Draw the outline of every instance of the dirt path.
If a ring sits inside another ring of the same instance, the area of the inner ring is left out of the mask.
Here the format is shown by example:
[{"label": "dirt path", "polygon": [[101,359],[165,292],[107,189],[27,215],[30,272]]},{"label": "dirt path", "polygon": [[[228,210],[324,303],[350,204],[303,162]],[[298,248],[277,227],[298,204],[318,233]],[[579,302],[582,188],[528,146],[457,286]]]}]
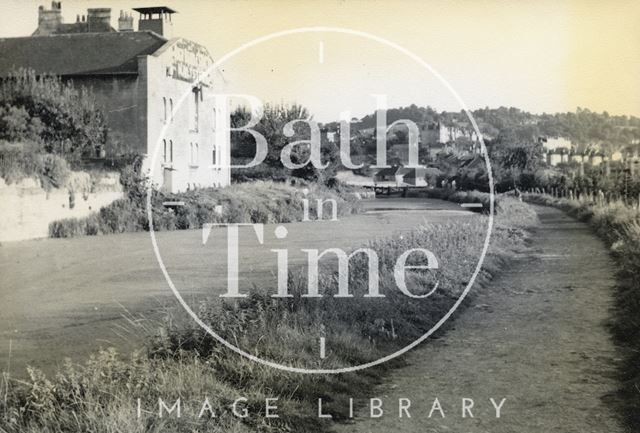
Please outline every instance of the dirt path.
[{"label": "dirt path", "polygon": [[[373,397],[379,397],[383,402],[384,416],[371,419],[369,409],[359,411],[355,424],[336,426],[338,432],[501,433],[613,433],[626,431],[619,424],[610,404],[616,385],[613,375],[618,359],[605,323],[610,313],[614,281],[613,264],[603,244],[591,234],[587,226],[571,219],[555,209],[537,208],[543,225],[534,236],[532,250],[476,296],[469,307],[442,338],[430,342],[410,355],[408,367],[395,371]],[[398,401],[403,397],[411,400],[410,417],[398,418]],[[462,418],[462,398],[474,399],[473,417]],[[491,397],[499,404],[502,398],[507,398],[501,410],[501,418],[496,419]],[[437,397],[446,418],[437,410],[427,418]]]}]

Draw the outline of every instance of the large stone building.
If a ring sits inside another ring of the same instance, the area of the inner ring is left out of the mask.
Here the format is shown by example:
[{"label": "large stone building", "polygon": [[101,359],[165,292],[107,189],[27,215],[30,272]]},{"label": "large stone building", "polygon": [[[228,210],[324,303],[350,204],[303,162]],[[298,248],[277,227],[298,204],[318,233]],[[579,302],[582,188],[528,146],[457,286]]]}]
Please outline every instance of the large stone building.
[{"label": "large stone building", "polygon": [[41,6],[38,11],[38,26],[31,36],[0,39],[0,78],[20,68],[31,68],[38,74],[55,74],[76,86],[90,88],[99,106],[104,110],[109,128],[110,156],[135,153],[145,156],[144,167],[156,187],[173,192],[199,187],[229,185],[230,145],[228,132],[215,134],[216,122],[213,93],[222,91],[220,75],[213,74],[198,80],[199,76],[214,63],[205,46],[182,38],[171,38],[173,10],[167,7],[149,7],[133,9],[139,13],[138,31],[134,31],[134,18],[129,12],[120,11],[117,30],[111,27],[111,10],[106,8],[88,9],[87,16],[77,17],[75,23],[63,23],[61,2],[53,2],[49,10]]}]

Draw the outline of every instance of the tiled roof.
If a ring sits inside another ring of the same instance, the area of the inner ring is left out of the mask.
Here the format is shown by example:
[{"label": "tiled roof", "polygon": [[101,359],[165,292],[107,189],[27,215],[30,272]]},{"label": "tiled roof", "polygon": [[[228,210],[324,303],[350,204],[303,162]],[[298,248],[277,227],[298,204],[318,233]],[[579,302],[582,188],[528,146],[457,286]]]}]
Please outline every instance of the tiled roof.
[{"label": "tiled roof", "polygon": [[152,54],[168,41],[156,33],[146,31],[136,32],[89,33],[71,34],[0,39],[0,77],[5,76],[17,68],[31,68],[38,74],[47,73],[64,76],[83,75],[138,73],[137,56]]}]

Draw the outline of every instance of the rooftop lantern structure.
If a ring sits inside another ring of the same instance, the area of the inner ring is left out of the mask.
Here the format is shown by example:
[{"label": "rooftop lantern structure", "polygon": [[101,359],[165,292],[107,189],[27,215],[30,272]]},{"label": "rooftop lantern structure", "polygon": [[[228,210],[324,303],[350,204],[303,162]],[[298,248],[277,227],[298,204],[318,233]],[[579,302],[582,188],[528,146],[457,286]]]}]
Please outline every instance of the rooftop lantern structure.
[{"label": "rooftop lantern structure", "polygon": [[172,14],[176,13],[176,11],[166,6],[159,6],[155,7],[146,7],[134,8],[133,10],[140,14],[138,31],[152,31],[166,38],[172,37]]}]

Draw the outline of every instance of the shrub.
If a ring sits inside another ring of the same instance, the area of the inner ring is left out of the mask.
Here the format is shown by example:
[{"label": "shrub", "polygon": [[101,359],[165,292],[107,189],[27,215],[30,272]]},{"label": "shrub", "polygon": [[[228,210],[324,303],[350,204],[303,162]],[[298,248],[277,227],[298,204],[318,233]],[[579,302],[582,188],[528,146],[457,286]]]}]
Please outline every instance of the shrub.
[{"label": "shrub", "polygon": [[24,142],[16,143],[0,142],[0,176],[9,184],[21,181],[26,178],[34,178],[38,180],[43,188],[48,190],[53,187],[60,187],[65,185],[71,173],[67,161],[56,155],[41,152],[40,145],[32,142]]},{"label": "shrub", "polygon": [[37,141],[44,144],[43,149],[47,152],[61,155],[70,160],[77,160],[82,154],[95,152],[96,147],[106,144],[107,130],[105,120],[101,111],[96,108],[94,100],[88,92],[76,90],[71,84],[62,82],[59,77],[44,75],[37,76],[33,71],[21,69],[15,71],[0,82],[0,139],[15,141],[28,140]]},{"label": "shrub", "polygon": [[49,236],[59,238],[73,237],[87,234],[87,224],[84,219],[68,218],[50,223],[49,228]]}]

